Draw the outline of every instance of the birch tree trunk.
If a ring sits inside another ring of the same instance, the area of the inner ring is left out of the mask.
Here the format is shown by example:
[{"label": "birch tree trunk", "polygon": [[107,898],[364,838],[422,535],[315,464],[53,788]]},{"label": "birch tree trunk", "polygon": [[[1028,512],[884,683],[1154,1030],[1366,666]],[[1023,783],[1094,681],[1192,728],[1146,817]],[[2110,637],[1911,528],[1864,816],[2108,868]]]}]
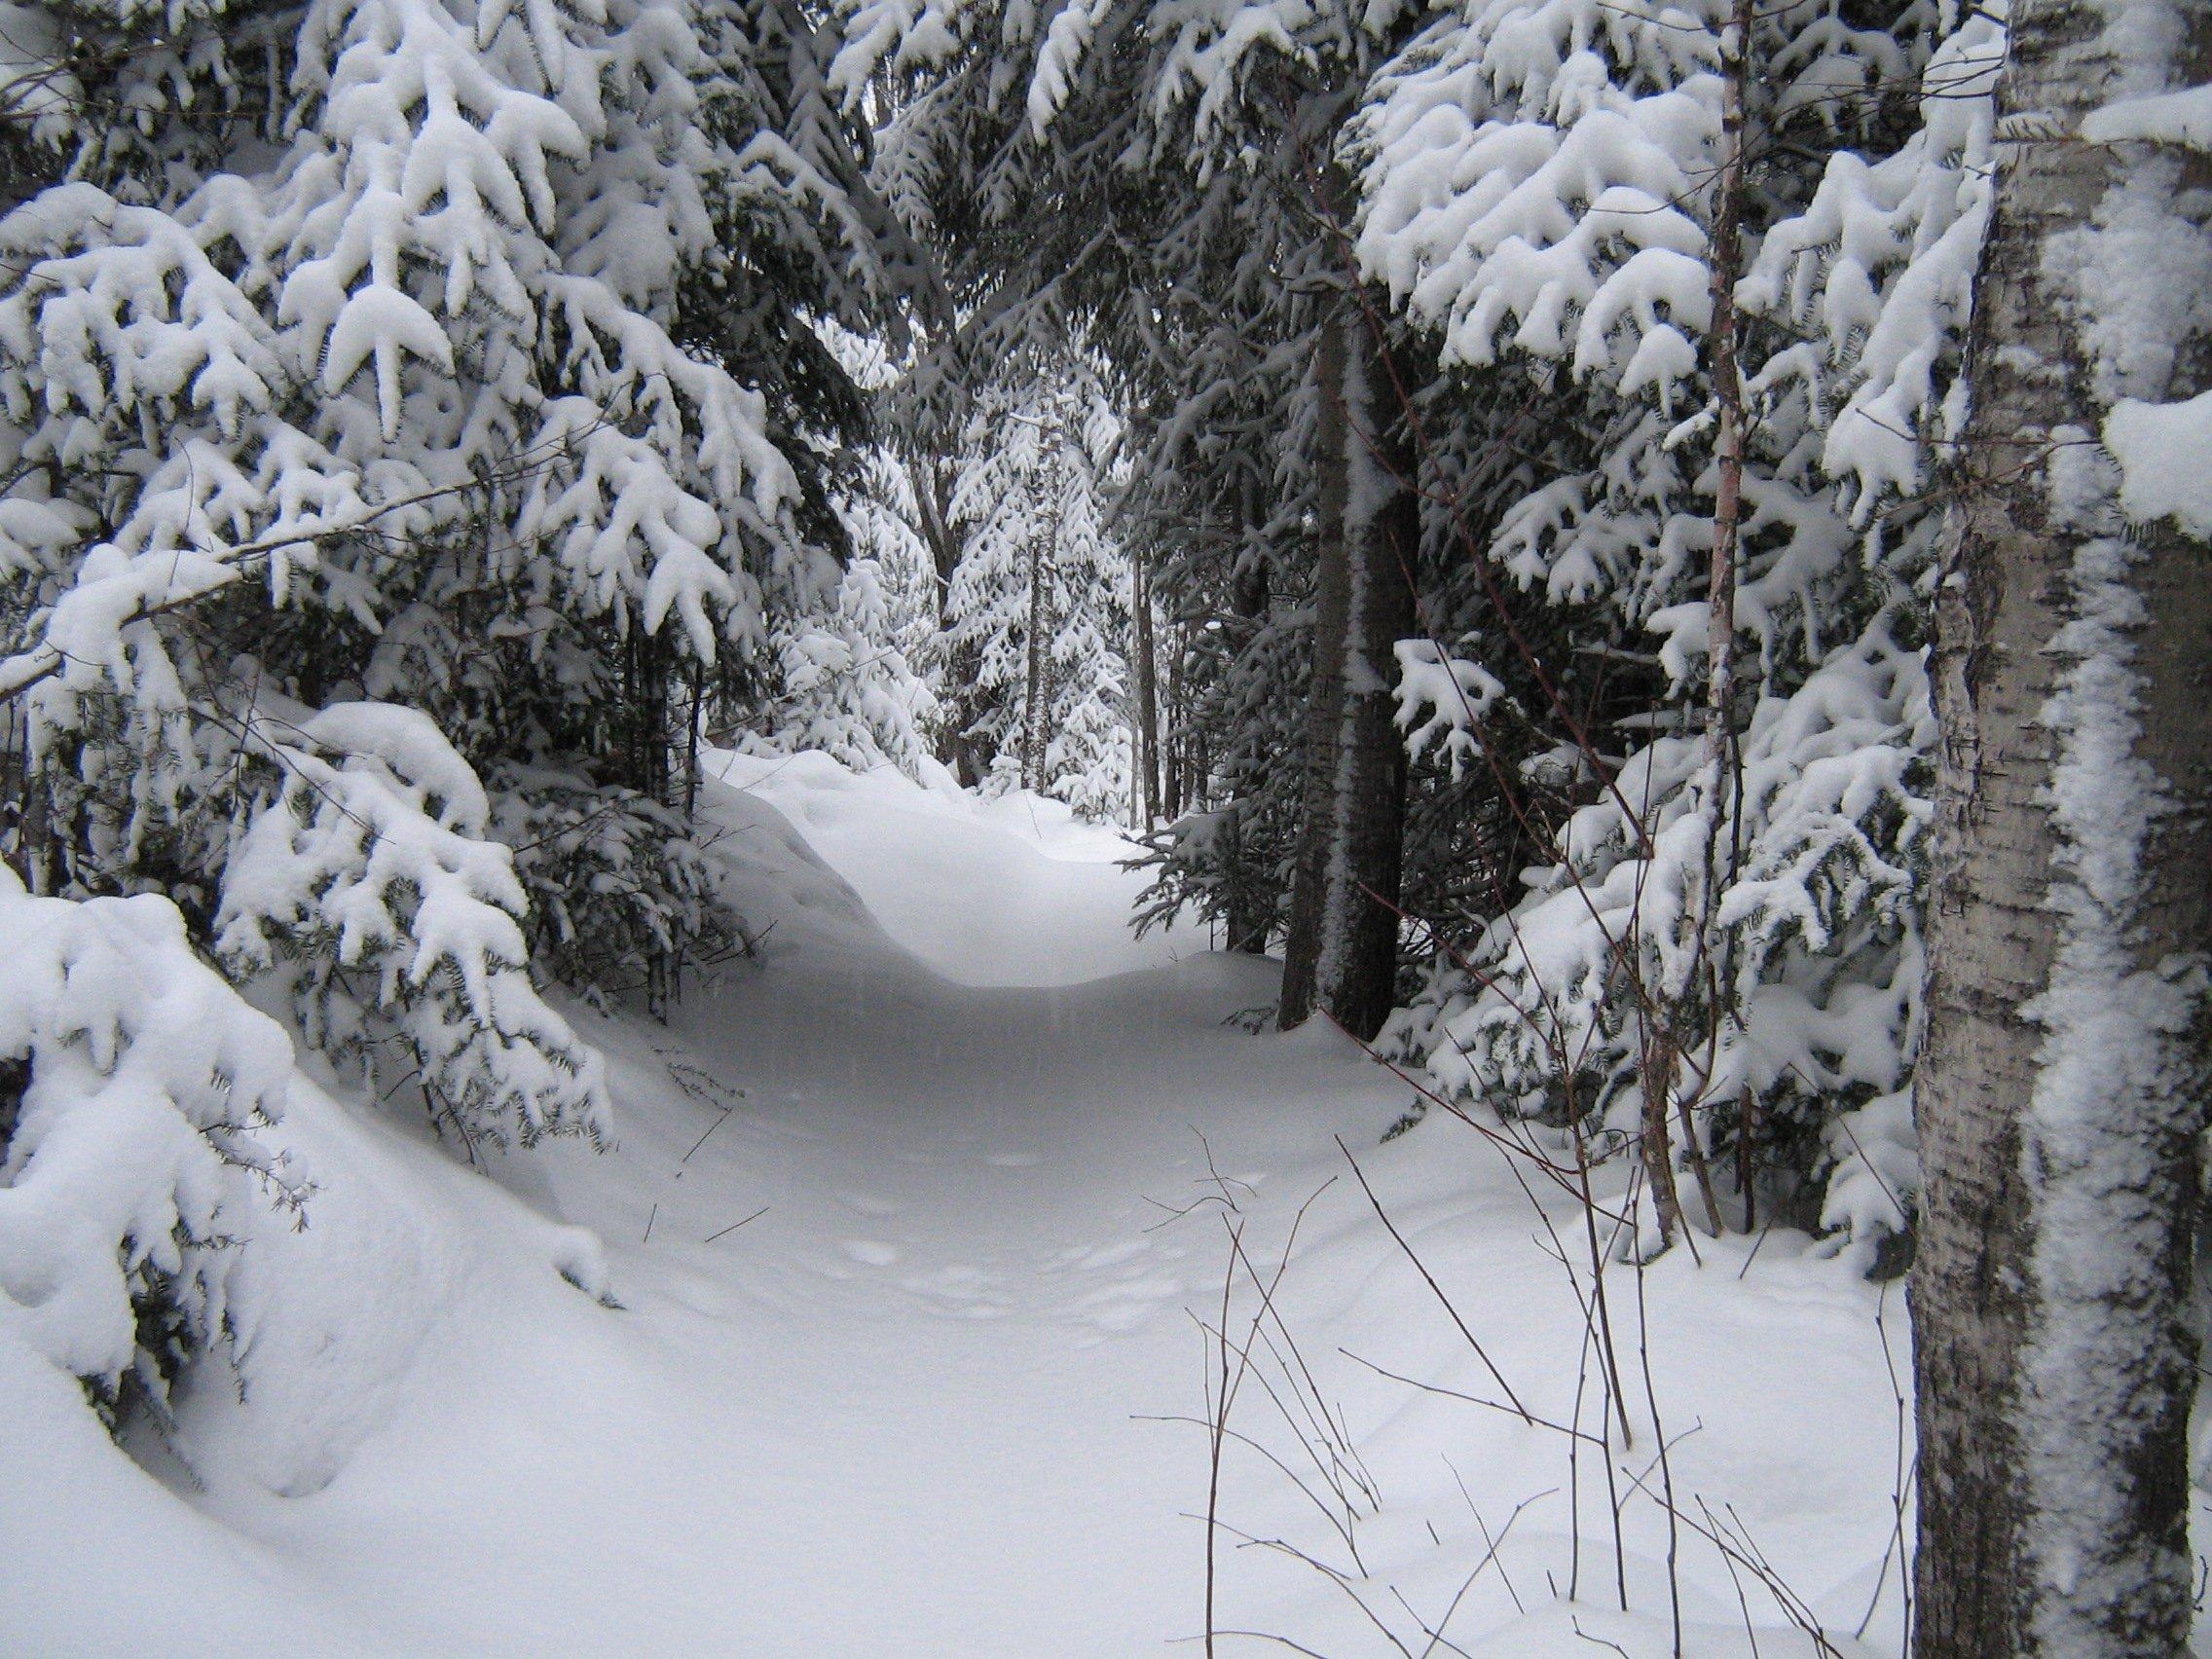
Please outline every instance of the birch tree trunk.
[{"label": "birch tree trunk", "polygon": [[1316,364],[1323,402],[1316,427],[1316,512],[1321,531],[1303,816],[1288,925],[1279,1023],[1290,1029],[1320,1010],[1362,1040],[1374,1036],[1393,1006],[1407,763],[1395,718],[1395,645],[1415,629],[1409,573],[1418,550],[1418,503],[1395,384],[1359,310],[1347,296],[1322,334]]},{"label": "birch tree trunk", "polygon": [[2185,1650],[2191,1621],[2187,1438],[2197,1346],[2187,1311],[2206,1100],[2204,1006],[2188,977],[2212,936],[2212,756],[2207,746],[2212,577],[2203,526],[2164,519],[2126,535],[2099,434],[2116,400],[2174,403],[2208,386],[2201,319],[2159,341],[2173,294],[2203,294],[2212,270],[2204,221],[2204,160],[2152,145],[2083,142],[2083,120],[2107,102],[2206,79],[2207,13],[2178,0],[2015,0],[2001,131],[2014,138],[1986,246],[1970,362],[1973,398],[1941,587],[1933,673],[1941,730],[1927,1037],[1916,1088],[1924,1175],[1913,1288],[1919,1448],[1916,1652],[1928,1659],[2173,1654]]}]

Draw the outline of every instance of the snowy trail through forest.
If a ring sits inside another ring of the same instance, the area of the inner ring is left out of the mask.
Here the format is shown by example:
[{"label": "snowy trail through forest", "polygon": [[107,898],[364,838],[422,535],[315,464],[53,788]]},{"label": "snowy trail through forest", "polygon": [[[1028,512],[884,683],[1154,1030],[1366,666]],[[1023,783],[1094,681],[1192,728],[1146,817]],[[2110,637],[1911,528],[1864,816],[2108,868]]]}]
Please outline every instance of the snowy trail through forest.
[{"label": "snowy trail through forest", "polygon": [[[1412,1092],[1331,1029],[1254,1035],[1235,1016],[1271,1003],[1272,965],[1208,951],[1203,935],[1129,936],[1126,843],[1040,801],[989,802],[804,756],[733,758],[702,805],[723,831],[760,956],[685,999],[667,1025],[596,1019],[622,1107],[611,1151],[565,1143],[496,1159],[490,1182],[397,1121],[298,1094],[283,1129],[309,1167],[344,1172],[313,1195],[307,1231],[255,1246],[286,1254],[246,1346],[247,1398],[206,1388],[183,1405],[165,1491],[112,1450],[60,1389],[0,1429],[42,1525],[1,1528],[0,1623],[40,1652],[1111,1656],[1161,1652],[1203,1629],[1205,1431],[1204,1357],[1197,1318],[1219,1319],[1231,1200],[1263,1265],[1317,1191],[1276,1299],[1344,1443],[1330,1451],[1277,1353],[1242,1395],[1222,1493],[1221,1627],[1278,1632],[1330,1656],[1423,1649],[1449,1618],[1450,1652],[1577,1651],[1576,1623],[1641,1656],[1670,1651],[1664,1512],[1631,1501],[1616,1562],[1603,1487],[1585,1465],[1576,1541],[1560,1437],[1380,1374],[1490,1398],[1489,1375],[1374,1218],[1333,1139],[1339,1135],[1537,1416],[1573,1416],[1582,1322],[1518,1183],[1482,1139],[1448,1120],[1382,1142]],[[1795,1235],[1776,1235],[1740,1282],[1749,1241],[1709,1242],[1705,1271],[1670,1256],[1647,1275],[1652,1365],[1681,1488],[1733,1505],[1795,1592],[1846,1633],[1865,1612],[1892,1538],[1897,1409],[1872,1321],[1877,1293]],[[1714,1551],[1682,1550],[1683,1613],[1697,1653],[1750,1652],[1734,1586]],[[1349,1491],[1372,1622],[1334,1581],[1261,1537],[1349,1567],[1326,1468]],[[1758,1653],[1812,1652],[1760,1599]],[[608,1308],[561,1279],[597,1272],[585,1228],[605,1242]],[[85,1560],[149,1563],[129,1596]],[[1468,1581],[1510,1518],[1496,1567]]]},{"label": "snowy trail through forest", "polygon": [[[1193,1411],[1199,1394],[1198,1338],[1184,1310],[1221,1270],[1211,1236],[1161,1223],[1205,1172],[1200,1134],[1236,1146],[1236,1177],[1263,1186],[1268,1154],[1309,1158],[1316,1116],[1380,1130],[1398,1099],[1345,1044],[1325,1038],[1279,1046],[1270,1060],[1223,1017],[1270,998],[1268,967],[1206,954],[1202,937],[1130,938],[1126,917],[1140,879],[1116,866],[1128,843],[1023,799],[987,805],[844,775],[819,757],[732,764],[756,784],[750,802],[724,804],[741,837],[779,834],[771,805],[859,896],[864,913],[786,866],[762,916],[797,934],[756,974],[682,1011],[672,1024],[691,1054],[750,1092],[719,1128],[702,1102],[654,1151],[676,1157],[650,1244],[617,1251],[618,1281],[664,1270],[671,1299],[696,1298],[742,1351],[727,1466],[733,1508],[773,1516],[766,1528],[732,1515],[743,1541],[723,1580],[740,1643],[761,1652],[957,1653],[1141,1652],[1196,1629],[1200,1560],[1191,1508],[1203,1473],[1197,1432],[1142,1417]],[[636,1213],[582,1216],[614,1236],[638,1236]],[[693,1242],[763,1204],[758,1222],[711,1245]],[[678,1136],[711,1127],[686,1163]],[[795,917],[785,893],[814,902]]]}]

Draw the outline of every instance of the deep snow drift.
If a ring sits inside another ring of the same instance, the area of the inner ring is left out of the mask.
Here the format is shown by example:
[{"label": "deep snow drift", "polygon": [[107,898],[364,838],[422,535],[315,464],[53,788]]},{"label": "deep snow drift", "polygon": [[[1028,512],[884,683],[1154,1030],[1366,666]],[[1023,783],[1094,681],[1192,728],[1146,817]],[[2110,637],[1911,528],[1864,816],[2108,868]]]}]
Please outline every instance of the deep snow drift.
[{"label": "deep snow drift", "polygon": [[[1610,1449],[1623,1547],[1616,1558],[1604,1450],[1499,1412],[1493,1363],[1532,1417],[1596,1433],[1599,1402],[1576,1299],[1531,1198],[1490,1140],[1448,1118],[1382,1142],[1413,1092],[1331,1031],[1253,1035],[1233,1017],[1272,998],[1270,965],[1210,953],[1201,935],[1128,937],[1124,843],[1037,800],[985,802],[805,756],[724,758],[730,784],[710,793],[762,951],[657,1025],[576,1014],[613,1065],[619,1144],[602,1156],[566,1144],[468,1171],[403,1120],[341,1105],[302,1079],[280,1131],[315,1182],[305,1231],[254,1236],[241,1340],[245,1398],[209,1384],[185,1403],[173,1444],[115,1452],[66,1381],[0,1333],[0,1647],[12,1652],[1092,1655],[1154,1653],[1203,1629],[1208,1447],[1203,1419],[1232,1224],[1269,1281],[1294,1216],[1313,1194],[1234,1409],[1219,1498],[1218,1624],[1329,1653],[1572,1654],[1601,1637],[1641,1659],[1674,1648],[1663,1479],[1671,1485],[1686,1651],[1777,1654],[1813,1651],[1766,1587],[1689,1525],[1724,1524],[1849,1651],[1890,1562],[1864,1650],[1895,1651],[1899,1412],[1868,1284],[1788,1233],[1606,1274],[1634,1447]],[[1339,1134],[1489,1360],[1485,1363],[1382,1227],[1332,1138]],[[1571,1256],[1580,1220],[1556,1188],[1530,1181]],[[1259,1303],[1239,1269],[1228,1330],[1241,1348]],[[1222,1638],[1221,1651],[1289,1650],[1256,1637]],[[1902,1307],[1884,1320],[1904,1376]]]}]

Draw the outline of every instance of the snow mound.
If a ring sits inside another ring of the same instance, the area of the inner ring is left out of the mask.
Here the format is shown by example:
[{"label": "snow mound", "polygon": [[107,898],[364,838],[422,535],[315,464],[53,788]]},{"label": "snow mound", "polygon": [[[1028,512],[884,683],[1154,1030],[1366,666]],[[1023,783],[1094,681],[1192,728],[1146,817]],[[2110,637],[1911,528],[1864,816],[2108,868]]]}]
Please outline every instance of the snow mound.
[{"label": "snow mound", "polygon": [[173,1424],[158,1436],[143,1424],[116,1446],[66,1371],[39,1351],[29,1320],[0,1319],[0,1465],[9,1470],[0,1515],[0,1648],[40,1653],[384,1651],[361,1635],[377,1623],[331,1600],[327,1574],[303,1571],[284,1546],[314,1496],[343,1486],[355,1509],[379,1507],[393,1441],[417,1438],[422,1424],[506,1385],[502,1369],[456,1363],[489,1331],[610,1325],[601,1246],[589,1233],[546,1220],[391,1116],[358,1100],[348,1106],[297,1070],[281,1083],[282,1112],[254,1132],[269,1158],[310,1176],[299,1212],[241,1200],[224,1210],[227,1336],[186,1372],[172,1390]]},{"label": "snow mound", "polygon": [[888,766],[858,773],[817,751],[782,756],[716,753],[706,769],[736,791],[773,808],[857,895],[889,938],[947,980],[975,987],[1063,986],[1171,964],[1209,948],[1204,931],[1183,925],[1134,938],[1127,925],[1145,877],[1120,866],[1140,849],[1117,830],[1079,819],[1065,803],[1024,792],[985,798],[964,792],[942,766],[929,765],[920,783]]}]

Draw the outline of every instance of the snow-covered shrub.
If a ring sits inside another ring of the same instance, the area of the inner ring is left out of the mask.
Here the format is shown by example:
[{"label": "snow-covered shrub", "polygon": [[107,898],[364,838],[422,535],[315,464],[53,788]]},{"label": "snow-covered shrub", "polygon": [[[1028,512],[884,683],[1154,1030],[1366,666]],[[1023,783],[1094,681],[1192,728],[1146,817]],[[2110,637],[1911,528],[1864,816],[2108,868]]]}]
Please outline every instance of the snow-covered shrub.
[{"label": "snow-covered shrub", "polygon": [[[867,194],[858,157],[866,134],[830,97],[837,36],[785,0],[611,0],[587,6],[512,6],[500,0],[9,7],[0,87],[12,181],[61,180],[0,216],[0,698],[11,698],[7,759],[26,786],[0,837],[43,891],[174,896],[203,944],[220,914],[241,972],[300,953],[343,953],[303,972],[316,1039],[358,1054],[358,1026],[391,1019],[446,1110],[525,1135],[591,1117],[598,1085],[587,1053],[531,992],[517,931],[529,887],[486,840],[483,814],[442,798],[433,781],[350,751],[330,755],[270,723],[386,704],[388,722],[424,718],[470,765],[587,780],[623,828],[624,861],[662,872],[649,899],[603,935],[612,944],[699,929],[706,884],[683,830],[638,799],[669,803],[686,683],[734,690],[773,678],[772,640],[793,617],[835,606],[836,570],[821,541],[841,438],[863,423],[856,391],[811,319],[866,324],[912,269],[910,242]],[[519,937],[543,942],[612,918],[575,913]]]},{"label": "snow-covered shrub", "polygon": [[1127,713],[1129,691],[1124,656],[1106,638],[1091,615],[1071,613],[1054,634],[1051,647],[1051,682],[1057,688],[1044,754],[1043,772],[1047,793],[1065,800],[1084,818],[1108,822],[1125,815],[1134,784],[1133,737]]},{"label": "snow-covered shrub", "polygon": [[410,1087],[465,1140],[517,1138],[526,1146],[544,1133],[601,1134],[608,1107],[604,1062],[541,998],[530,978],[524,894],[509,848],[487,837],[491,808],[480,781],[425,716],[385,704],[335,704],[275,737],[263,723],[252,734],[282,781],[253,814],[226,871],[216,941],[224,960],[240,976],[280,973],[311,1040],[327,1052],[361,1067],[382,1095]]},{"label": "snow-covered shrub", "polygon": [[[1707,1104],[1751,1102],[1772,1141],[1795,1137],[1791,1162],[1825,1167],[1860,1157],[1846,1134],[1828,1132],[1828,1118],[1903,1088],[1919,1036],[1921,959],[1918,919],[1930,812],[1932,721],[1918,654],[1873,629],[1786,695],[1761,696],[1742,739],[1743,801],[1727,831],[1743,837],[1739,858],[1712,848],[1694,786],[1702,762],[1697,738],[1667,737],[1633,754],[1604,796],[1571,817],[1560,839],[1562,862],[1531,874],[1536,890],[1456,953],[1475,973],[1444,958],[1416,1005],[1396,1017],[1389,1040],[1420,1059],[1452,1093],[1533,1117],[1587,1110],[1627,1135],[1640,1121],[1643,1033],[1624,956],[1711,1031],[1710,1048],[1689,1056]],[[1705,948],[1719,973],[1725,1011],[1711,1009],[1694,926],[1696,889],[1712,858],[1730,869]],[[1899,1225],[1894,1209],[1833,1218]]]},{"label": "snow-covered shrub", "polygon": [[298,1201],[299,1179],[255,1137],[256,1127],[281,1116],[294,1051],[281,1027],[246,1004],[191,951],[177,908],[157,896],[77,902],[29,895],[14,871],[0,865],[0,1316],[35,1349],[77,1377],[112,1425],[136,1402],[162,1410],[183,1366],[228,1330],[234,1230],[249,1216]]},{"label": "snow-covered shrub", "polygon": [[1225,924],[1230,945],[1255,951],[1267,949],[1282,895],[1279,886],[1268,886],[1262,860],[1247,850],[1243,834],[1248,804],[1235,800],[1219,808],[1191,810],[1143,837],[1144,852],[1130,863],[1143,869],[1151,882],[1141,896],[1135,925],[1139,934],[1174,923],[1188,907],[1208,924]]},{"label": "snow-covered shrub", "polygon": [[874,558],[858,557],[850,564],[826,604],[804,611],[777,630],[773,642],[780,691],[761,717],[777,748],[822,750],[857,771],[889,764],[914,777],[933,755],[933,736],[941,716],[938,700],[900,642],[911,633],[897,610],[882,568]]},{"label": "snow-covered shrub", "polygon": [[[1584,800],[1521,897],[1487,913],[1395,1023],[1389,1041],[1459,1092],[1515,1112],[1595,1113],[1626,1135],[1646,1120],[1644,1063],[1663,1052],[1704,1145],[1797,1177],[1777,1196],[1826,1189],[1825,1225],[1867,1235],[1900,1229],[1911,1199],[1907,1090],[1920,1029],[1920,919],[1934,733],[1921,659],[1934,518],[1919,497],[1956,387],[1971,278],[1988,196],[1991,88],[2002,22],[1976,12],[1937,46],[1931,17],[1908,7],[1886,28],[1858,28],[1824,9],[1758,13],[1745,87],[1752,132],[1784,135],[1817,165],[1768,163],[1745,207],[1743,264],[1715,276],[1712,237],[1721,156],[1726,8],[1589,7],[1576,0],[1478,0],[1444,12],[1378,81],[1354,149],[1368,166],[1360,251],[1454,361],[1571,390],[1594,436],[1589,464],[1531,479],[1498,513],[1486,555],[1523,590],[1609,612],[1675,689],[1674,709],[1641,719],[1617,761],[1569,743]],[[1712,338],[1714,282],[1732,286],[1748,412],[1735,599],[1735,698],[1720,752],[1695,734],[1706,690],[1717,468]],[[1430,739],[1472,738],[1481,711],[1432,675],[1405,682],[1408,723]],[[1477,668],[1512,679],[1512,647],[1494,632]],[[1895,121],[1896,92],[1921,74],[1918,122]]]},{"label": "snow-covered shrub", "polygon": [[662,987],[683,967],[711,965],[742,946],[743,920],[728,906],[725,867],[678,812],[633,791],[596,787],[572,774],[508,763],[492,776],[493,833],[513,851],[514,872],[529,903],[523,928],[534,962],[567,985],[608,996]]}]

